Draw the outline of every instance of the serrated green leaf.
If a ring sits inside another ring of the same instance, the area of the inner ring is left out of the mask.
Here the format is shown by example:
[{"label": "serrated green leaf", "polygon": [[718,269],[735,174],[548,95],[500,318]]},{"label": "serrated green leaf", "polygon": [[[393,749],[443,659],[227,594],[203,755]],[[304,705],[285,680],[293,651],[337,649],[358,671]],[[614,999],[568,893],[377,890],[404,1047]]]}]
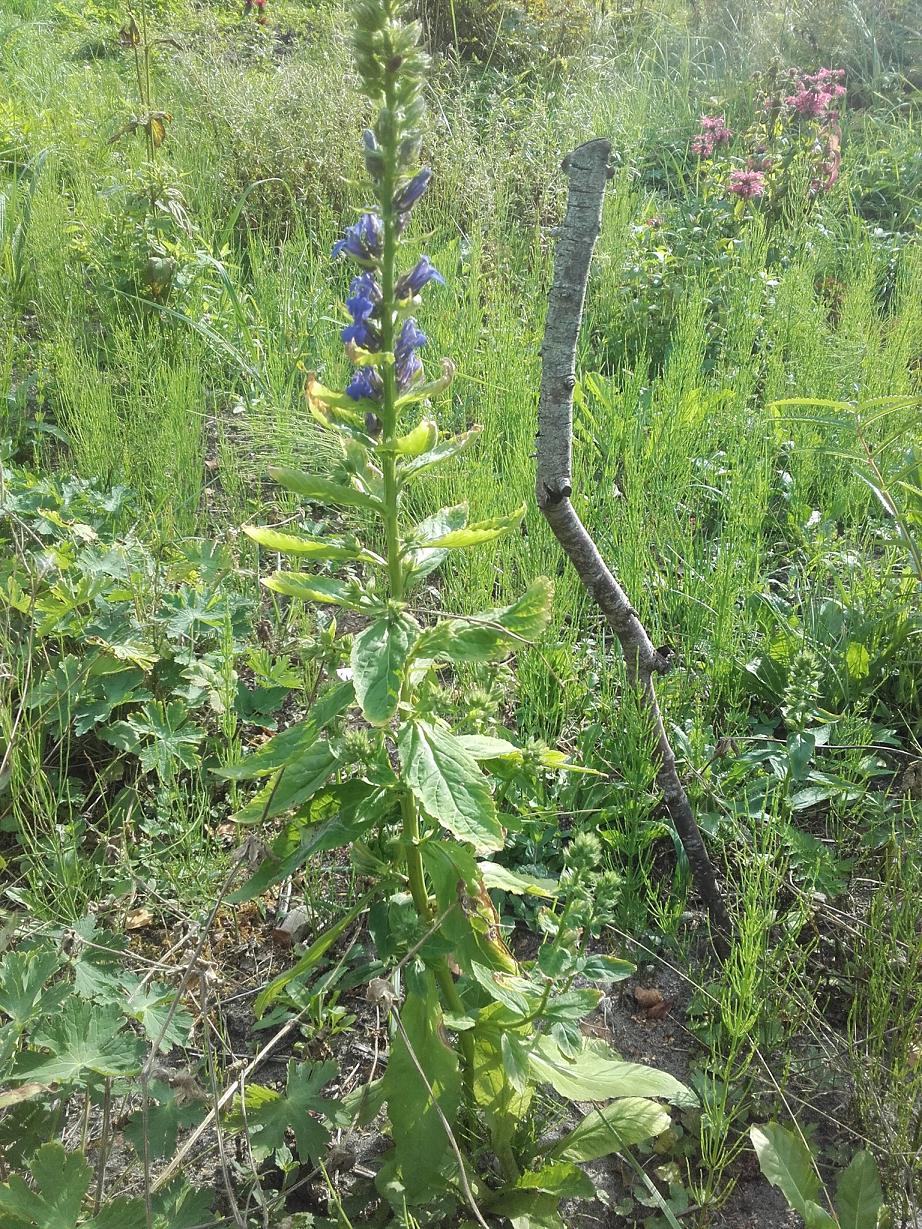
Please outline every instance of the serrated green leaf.
[{"label": "serrated green leaf", "polygon": [[439,443],[434,447],[407,461],[400,464],[398,471],[402,481],[415,476],[434,466],[459,455],[469,447],[481,434],[482,428],[477,426],[464,433]]},{"label": "serrated green leaf", "polygon": [[84,1156],[77,1152],[67,1153],[59,1143],[53,1142],[42,1144],[33,1158],[30,1167],[35,1188],[31,1190],[22,1177],[14,1174],[7,1183],[0,1185],[0,1210],[17,1220],[37,1229],[76,1229],[84,1199],[90,1183],[91,1169]]},{"label": "serrated green leaf", "polygon": [[749,1133],[762,1172],[767,1181],[780,1189],[793,1209],[802,1216],[806,1216],[806,1207],[809,1202],[815,1203],[820,1193],[820,1183],[809,1150],[799,1137],[779,1124],[752,1125]]},{"label": "serrated green leaf", "polygon": [[555,897],[559,891],[559,885],[556,880],[536,878],[516,872],[492,862],[486,861],[477,864],[486,887],[510,892],[517,895],[533,895],[545,897]]},{"label": "serrated green leaf", "polygon": [[142,1050],[141,1043],[125,1029],[123,1015],[111,1004],[95,1004],[74,997],[68,1000],[57,1015],[44,1018],[32,1033],[31,1042],[34,1047],[50,1051],[47,1056],[34,1053],[22,1054],[14,1076],[44,1083],[72,1084],[85,1081],[89,1076],[119,1077],[134,1074],[140,1070]]},{"label": "serrated green leaf", "polygon": [[878,1217],[884,1201],[877,1166],[872,1154],[860,1149],[840,1176],[837,1187],[835,1203],[841,1229],[877,1229]]},{"label": "serrated green leaf", "polygon": [[150,1158],[157,1159],[170,1155],[176,1148],[179,1131],[195,1127],[202,1121],[209,1111],[205,1098],[187,1103],[178,1099],[175,1089],[156,1081],[151,1086],[151,1098],[146,1115],[139,1109],[124,1126],[123,1134],[140,1158],[144,1156],[145,1140]]},{"label": "serrated green leaf", "polygon": [[30,950],[6,952],[0,965],[0,1011],[9,1016],[16,1031],[21,1031],[35,1018],[56,1011],[70,992],[66,984],[54,987],[47,985],[62,963],[60,955],[49,947],[38,946]]},{"label": "serrated green leaf", "polygon": [[142,983],[139,978],[126,974],[122,980],[127,996],[122,1005],[124,1014],[139,1023],[150,1042],[156,1041],[167,1024],[160,1046],[162,1052],[168,1052],[174,1045],[186,1046],[194,1023],[192,1015],[180,1006],[173,1012],[175,989],[155,982]]},{"label": "serrated green leaf", "polygon": [[331,577],[315,576],[308,573],[277,572],[261,581],[266,588],[283,595],[305,601],[334,605],[357,611],[368,608],[368,600],[355,583],[349,583]]},{"label": "serrated green leaf", "polygon": [[307,472],[285,467],[269,467],[268,474],[281,486],[306,499],[320,504],[362,508],[374,511],[381,511],[381,504],[376,498],[354,488]]},{"label": "serrated green leaf", "polygon": [[339,1117],[335,1103],[318,1094],[337,1075],[337,1067],[332,1061],[316,1065],[308,1062],[297,1064],[293,1061],[288,1065],[285,1093],[252,1084],[245,1089],[242,1104],[239,1095],[228,1118],[228,1129],[235,1131],[246,1130],[256,1161],[264,1161],[284,1144],[287,1129],[293,1130],[301,1162],[316,1164],[322,1159],[330,1139],[330,1132],[319,1118],[335,1124]]},{"label": "serrated green leaf", "polygon": [[431,541],[431,546],[440,549],[461,549],[481,545],[495,540],[506,535],[519,526],[525,514],[524,505],[512,513],[467,525],[462,528],[454,529]]},{"label": "serrated green leaf", "polygon": [[655,1101],[636,1097],[625,1097],[592,1111],[577,1126],[551,1149],[549,1156],[575,1162],[591,1161],[653,1138],[669,1128],[671,1120],[667,1111]]},{"label": "serrated green leaf", "polygon": [[450,733],[428,722],[416,720],[403,727],[398,736],[398,751],[407,784],[428,814],[461,840],[470,842],[478,853],[489,853],[502,847],[504,839],[489,788],[475,761]]},{"label": "serrated green leaf", "polygon": [[210,1188],[195,1189],[179,1179],[155,1193],[153,1199],[154,1229],[191,1229],[212,1223],[210,1212],[216,1193]]},{"label": "serrated green leaf", "polygon": [[265,548],[280,553],[321,560],[379,562],[381,558],[364,550],[357,540],[330,538],[281,531],[267,527],[253,526],[243,526],[243,531],[253,540]]},{"label": "serrated green leaf", "polygon": [[354,701],[354,691],[351,681],[339,684],[320,696],[304,720],[274,736],[240,763],[214,770],[216,775],[233,780],[240,780],[268,774],[297,759],[305,753],[316,743],[319,734]]},{"label": "serrated green leaf", "polygon": [[631,1096],[661,1097],[678,1105],[694,1106],[698,1101],[689,1089],[669,1073],[639,1064],[621,1061],[603,1042],[586,1039],[581,1051],[573,1058],[565,1057],[551,1038],[541,1037],[531,1058],[535,1079],[548,1083],[562,1096],[575,1101],[602,1100]]},{"label": "serrated green leaf", "polygon": [[444,620],[426,631],[417,642],[416,655],[424,659],[442,658],[456,662],[473,662],[498,660],[507,656],[523,643],[537,638],[545,628],[550,617],[553,587],[547,578],[538,578],[517,601],[506,607],[483,612],[465,619]]},{"label": "serrated green leaf", "polygon": [[394,614],[372,623],[352,639],[351,662],[356,697],[367,721],[374,726],[385,725],[396,713],[404,678],[404,670],[418,629],[405,615]]}]

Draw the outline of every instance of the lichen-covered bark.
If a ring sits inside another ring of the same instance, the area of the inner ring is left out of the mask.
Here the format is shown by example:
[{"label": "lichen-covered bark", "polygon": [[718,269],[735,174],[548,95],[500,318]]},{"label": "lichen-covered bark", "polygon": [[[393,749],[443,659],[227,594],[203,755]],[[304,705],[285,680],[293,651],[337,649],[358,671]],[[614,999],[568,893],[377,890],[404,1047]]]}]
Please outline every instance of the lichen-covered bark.
[{"label": "lichen-covered bark", "polygon": [[610,142],[597,138],[578,147],[564,160],[563,169],[570,179],[566,216],[558,236],[543,346],[537,451],[536,497],[539,506],[582,581],[612,627],[622,647],[629,679],[638,689],[656,730],[658,762],[657,782],[688,859],[694,881],[710,916],[715,949],[721,956],[727,952],[730,921],[717,878],[678,772],[655,692],[654,677],[669,670],[668,664],[655,648],[620,584],[605,562],[572,505],[572,409],[577,345],[592,254],[600,231],[604,193],[609,171]]}]

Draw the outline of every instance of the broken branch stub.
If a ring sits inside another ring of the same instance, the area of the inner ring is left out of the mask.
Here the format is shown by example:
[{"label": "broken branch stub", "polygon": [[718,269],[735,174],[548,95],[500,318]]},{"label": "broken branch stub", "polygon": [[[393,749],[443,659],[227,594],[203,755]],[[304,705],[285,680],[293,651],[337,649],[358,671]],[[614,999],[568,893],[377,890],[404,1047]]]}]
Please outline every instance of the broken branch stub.
[{"label": "broken branch stub", "polygon": [[615,632],[623,652],[629,681],[637,688],[654,730],[658,763],[656,779],[666,807],[683,846],[697,890],[704,901],[712,926],[712,941],[719,956],[727,955],[731,924],[717,878],[678,772],[655,692],[654,677],[667,672],[671,665],[656,649],[618,580],[606,563],[572,505],[572,424],[576,353],[593,250],[601,228],[604,193],[609,174],[610,141],[600,137],[578,147],[564,161],[562,168],[569,178],[568,208],[558,235],[543,345],[536,463],[536,494],[538,505],[584,585]]}]

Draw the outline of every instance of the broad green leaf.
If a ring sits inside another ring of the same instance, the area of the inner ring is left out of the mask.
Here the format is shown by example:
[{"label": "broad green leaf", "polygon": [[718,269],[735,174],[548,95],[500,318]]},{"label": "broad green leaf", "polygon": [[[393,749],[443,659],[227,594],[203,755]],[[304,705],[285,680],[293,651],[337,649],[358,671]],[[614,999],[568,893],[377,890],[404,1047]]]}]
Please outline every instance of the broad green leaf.
[{"label": "broad green leaf", "polygon": [[464,433],[439,443],[434,447],[399,465],[399,475],[402,480],[413,477],[429,468],[458,455],[468,448],[480,435],[482,428],[477,426]]},{"label": "broad green leaf", "polygon": [[564,1056],[551,1038],[543,1037],[539,1041],[531,1059],[535,1079],[550,1084],[561,1096],[577,1101],[610,1099],[624,1097],[661,1097],[678,1105],[694,1106],[698,1101],[689,1089],[669,1073],[639,1064],[622,1061],[604,1043],[587,1039],[578,1055],[571,1059]]},{"label": "broad green leaf", "polygon": [[460,529],[467,524],[468,506],[465,502],[461,504],[444,507],[415,526],[407,532],[405,540],[405,550],[409,553],[416,548],[429,546],[452,531]]},{"label": "broad green leaf", "polygon": [[414,1202],[438,1182],[439,1171],[449,1149],[449,1142],[430,1094],[407,1048],[409,1044],[446,1119],[453,1124],[460,1103],[461,1081],[457,1052],[448,1044],[442,1026],[441,1009],[433,975],[428,972],[412,979],[399,1014],[406,1036],[399,1034],[394,1040],[383,1082],[395,1147],[395,1159],[409,1202]]},{"label": "broad green leaf", "polygon": [[268,853],[255,873],[243,886],[228,897],[229,903],[241,903],[252,899],[299,869],[313,854],[343,847],[362,836],[366,830],[385,816],[393,804],[392,798],[386,793],[363,781],[351,780],[339,785],[332,785],[309,801],[307,815],[288,824],[273,842]]},{"label": "broad green leaf", "polygon": [[481,735],[458,735],[458,741],[474,759],[479,761],[497,759],[521,759],[522,754],[521,749],[505,739]]},{"label": "broad green leaf", "polygon": [[474,1036],[474,1095],[476,1103],[481,1109],[490,1129],[494,1150],[501,1151],[508,1147],[529,1109],[536,1087],[530,1082],[522,1091],[515,1087],[507,1072],[502,1046],[502,1035],[508,1031],[508,1012],[502,1004],[495,1002],[482,1009]]},{"label": "broad green leaf", "polygon": [[284,1144],[286,1131],[290,1128],[294,1133],[299,1157],[303,1163],[317,1164],[323,1157],[330,1139],[330,1132],[319,1118],[335,1123],[340,1117],[335,1103],[319,1096],[320,1091],[338,1074],[336,1064],[328,1061],[318,1065],[291,1061],[288,1066],[285,1093],[257,1085],[246,1086],[242,1104],[239,1095],[228,1118],[228,1128],[233,1131],[246,1131],[256,1160],[262,1162]]},{"label": "broad green leaf", "polygon": [[421,851],[424,864],[435,891],[439,915],[443,917],[440,933],[450,945],[456,959],[462,967],[468,968],[475,962],[487,969],[517,974],[518,965],[503,941],[499,915],[485,887],[473,854],[468,846],[455,841],[429,839],[422,843]]},{"label": "broad green leaf", "polygon": [[362,897],[352,909],[316,939],[293,966],[275,978],[257,997],[254,1003],[254,1012],[258,1017],[276,1000],[283,989],[292,981],[306,973],[318,963],[336,940],[367,908],[369,900],[376,894],[372,889]]},{"label": "broad green leaf", "polygon": [[584,1118],[580,1124],[554,1146],[548,1156],[576,1162],[591,1161],[653,1138],[669,1128],[671,1120],[667,1111],[658,1102],[636,1097],[625,1097],[593,1111]]},{"label": "broad green leaf", "polygon": [[780,1189],[793,1209],[802,1216],[806,1216],[807,1203],[815,1203],[820,1193],[820,1183],[809,1150],[799,1137],[778,1123],[751,1126],[749,1134],[763,1174],[769,1183]]},{"label": "broad green leaf", "polygon": [[322,789],[339,765],[338,755],[327,741],[319,740],[295,760],[279,770],[279,776],[266,783],[252,799],[235,815],[235,819],[242,824],[256,823],[274,818],[301,805]]},{"label": "broad green leaf", "polygon": [[30,950],[6,952],[0,964],[0,1011],[10,1017],[16,1031],[23,1029],[36,1017],[55,1012],[70,992],[66,984],[54,987],[47,985],[62,963],[59,954],[47,947],[38,946]]},{"label": "broad green leaf", "polygon": [[296,760],[313,746],[319,733],[351,704],[354,698],[354,690],[350,681],[336,685],[320,697],[304,720],[272,737],[255,752],[245,758],[240,764],[227,766],[214,770],[218,776],[234,780],[246,779],[271,773],[291,761]]},{"label": "broad green leaf", "polygon": [[134,1074],[140,1070],[142,1049],[141,1042],[125,1029],[123,1016],[114,1005],[92,1003],[75,997],[68,1000],[57,1015],[44,1018],[31,1035],[31,1044],[36,1048],[49,1050],[48,1056],[32,1053],[21,1055],[15,1076],[45,1083],[70,1084],[84,1082],[90,1076],[118,1077]]},{"label": "broad green leaf", "polygon": [[439,433],[437,423],[431,419],[422,419],[419,424],[408,433],[397,440],[395,446],[398,456],[409,459],[414,458],[434,448],[438,441]]},{"label": "broad green leaf", "polygon": [[483,612],[465,619],[445,620],[429,629],[420,638],[414,651],[422,659],[442,658],[456,662],[499,660],[507,656],[524,642],[535,639],[542,633],[550,618],[553,587],[547,578],[538,578],[517,601],[506,607]]},{"label": "broad green leaf", "polygon": [[428,722],[416,720],[403,727],[398,736],[398,752],[407,783],[428,814],[461,840],[470,842],[478,853],[485,854],[501,848],[504,842],[493,799],[488,786],[475,761],[452,734]]},{"label": "broad green leaf", "polygon": [[869,1152],[862,1150],[857,1152],[838,1180],[835,1203],[841,1229],[877,1229],[879,1213],[883,1205],[883,1195],[876,1162]]},{"label": "broad green leaf", "polygon": [[510,870],[493,862],[485,861],[477,864],[486,887],[510,892],[517,895],[533,895],[547,897],[554,897],[560,892],[557,880],[538,878]]},{"label": "broad green leaf", "polygon": [[59,1143],[50,1142],[42,1145],[35,1154],[30,1166],[35,1189],[29,1187],[21,1176],[13,1174],[8,1182],[0,1186],[0,1210],[17,1220],[37,1229],[75,1229],[91,1179],[90,1165],[80,1152],[67,1153]]},{"label": "broad green leaf", "polygon": [[385,618],[377,620],[353,638],[351,662],[356,697],[366,719],[371,725],[380,726],[386,724],[396,713],[404,677],[404,670],[418,629],[404,614],[390,614]]},{"label": "broad green leaf", "polygon": [[355,488],[309,473],[286,467],[269,467],[269,475],[283,487],[306,499],[320,504],[362,508],[379,512],[382,506],[377,499]]},{"label": "broad green leaf", "polygon": [[354,610],[374,608],[375,604],[371,602],[355,582],[350,583],[330,577],[316,576],[307,573],[277,572],[261,581],[266,588],[283,595],[310,602],[334,605]]},{"label": "broad green leaf", "polygon": [[808,1201],[805,1206],[804,1215],[805,1229],[840,1229],[837,1220],[827,1211],[819,1205],[812,1201]]},{"label": "broad green leaf", "polygon": [[527,1189],[516,1189],[502,1193],[490,1207],[491,1213],[500,1214],[512,1229],[566,1229],[566,1224],[558,1211],[559,1199],[558,1195]]},{"label": "broad green leaf", "polygon": [[480,545],[502,537],[518,527],[525,515],[524,505],[512,513],[467,525],[462,528],[452,530],[432,541],[431,545],[436,548],[445,549],[460,549]]},{"label": "broad green leaf", "polygon": [[514,1184],[516,1189],[541,1191],[561,1198],[594,1198],[596,1188],[586,1174],[574,1164],[562,1160],[542,1166],[541,1170],[531,1170],[523,1172]]},{"label": "broad green leaf", "polygon": [[155,1193],[153,1199],[154,1229],[192,1229],[218,1221],[210,1214],[215,1198],[216,1192],[210,1187],[197,1189],[188,1185],[181,1179],[177,1180]]},{"label": "broad green leaf", "polygon": [[524,1018],[538,1008],[542,995],[541,988],[524,977],[502,971],[488,969],[475,962],[471,962],[470,972],[474,978],[493,1000],[501,1004],[516,1017]]},{"label": "broad green leaf", "polygon": [[310,558],[335,561],[347,561],[382,562],[380,557],[365,550],[357,540],[331,538],[286,532],[260,526],[244,526],[243,531],[253,540],[267,549],[281,553]]},{"label": "broad green leaf", "polygon": [[172,1005],[176,996],[175,989],[156,982],[141,983],[140,979],[127,974],[122,977],[127,996],[121,1006],[124,1014],[139,1023],[148,1039],[153,1043],[160,1037],[165,1025],[167,1025],[160,1045],[161,1051],[168,1052],[174,1045],[187,1046],[194,1021],[192,1015],[180,1006],[172,1012]]}]

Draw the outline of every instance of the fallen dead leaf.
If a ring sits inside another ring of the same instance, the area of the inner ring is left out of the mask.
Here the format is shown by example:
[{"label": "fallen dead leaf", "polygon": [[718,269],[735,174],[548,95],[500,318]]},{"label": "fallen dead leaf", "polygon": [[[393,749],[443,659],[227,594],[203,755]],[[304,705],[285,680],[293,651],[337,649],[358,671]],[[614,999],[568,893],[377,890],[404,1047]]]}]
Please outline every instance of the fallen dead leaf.
[{"label": "fallen dead leaf", "polygon": [[154,919],[152,911],[148,908],[144,906],[139,906],[128,911],[125,916],[124,928],[129,931],[143,929],[151,925]]},{"label": "fallen dead leaf", "polygon": [[664,998],[661,992],[657,989],[653,987],[647,987],[638,985],[634,987],[633,992],[634,999],[638,1006],[647,1010],[648,1012],[664,1003]]}]

